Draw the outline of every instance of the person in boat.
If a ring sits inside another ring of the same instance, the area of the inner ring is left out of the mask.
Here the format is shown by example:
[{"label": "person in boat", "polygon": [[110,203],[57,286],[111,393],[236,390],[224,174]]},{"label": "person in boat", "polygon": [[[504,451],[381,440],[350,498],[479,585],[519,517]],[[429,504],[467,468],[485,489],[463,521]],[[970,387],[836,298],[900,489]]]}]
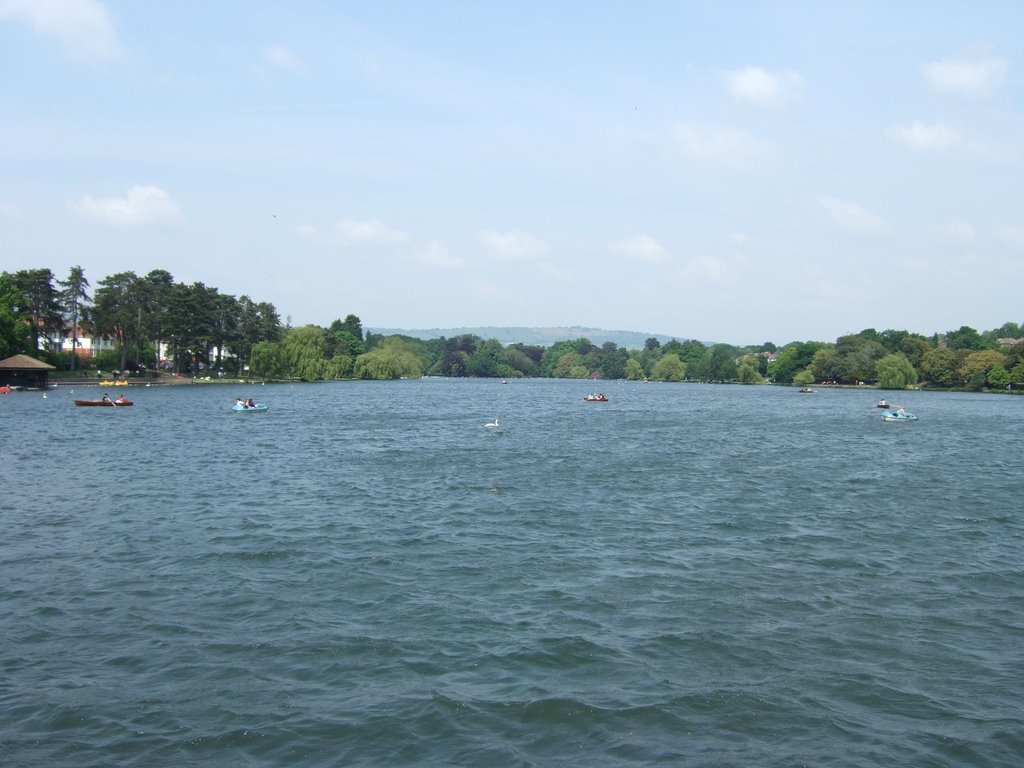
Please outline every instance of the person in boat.
[{"label": "person in boat", "polygon": [[126,397],[122,394],[117,398],[116,402],[119,403],[124,403],[128,402]]},{"label": "person in boat", "polygon": [[240,397],[236,397],[236,400],[235,405],[238,406],[243,406],[245,405],[245,401]]},{"label": "person in boat", "polygon": [[251,408],[257,407],[256,406],[256,404],[252,398],[250,398],[246,401],[245,406]]},{"label": "person in boat", "polygon": [[112,402],[107,393],[104,393],[103,397],[102,398],[102,402],[107,403],[112,403]]}]

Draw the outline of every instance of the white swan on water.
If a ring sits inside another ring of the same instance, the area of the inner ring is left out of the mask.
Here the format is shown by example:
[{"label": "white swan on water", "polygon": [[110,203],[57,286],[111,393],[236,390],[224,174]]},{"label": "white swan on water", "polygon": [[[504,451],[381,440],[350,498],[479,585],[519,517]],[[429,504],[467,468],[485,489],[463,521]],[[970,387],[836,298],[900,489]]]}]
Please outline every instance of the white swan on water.
[{"label": "white swan on water", "polygon": [[486,428],[498,428],[499,426],[499,422],[497,418],[492,422],[487,423],[483,426]]}]

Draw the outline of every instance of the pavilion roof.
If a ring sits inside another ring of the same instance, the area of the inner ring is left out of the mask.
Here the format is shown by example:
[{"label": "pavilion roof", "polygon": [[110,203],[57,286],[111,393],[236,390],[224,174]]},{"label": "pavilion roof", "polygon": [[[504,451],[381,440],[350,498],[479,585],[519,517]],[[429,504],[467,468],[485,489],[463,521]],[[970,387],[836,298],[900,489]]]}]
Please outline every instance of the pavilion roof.
[{"label": "pavilion roof", "polygon": [[0,361],[0,369],[15,370],[56,370],[55,367],[44,362],[23,354],[18,354]]}]

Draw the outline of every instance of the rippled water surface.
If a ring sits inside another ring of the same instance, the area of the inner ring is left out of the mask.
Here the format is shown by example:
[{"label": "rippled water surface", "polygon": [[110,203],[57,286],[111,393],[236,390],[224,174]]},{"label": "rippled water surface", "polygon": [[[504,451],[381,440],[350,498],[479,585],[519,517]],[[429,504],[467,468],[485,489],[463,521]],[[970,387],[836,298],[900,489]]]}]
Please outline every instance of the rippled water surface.
[{"label": "rippled water surface", "polygon": [[[783,388],[601,382],[609,403],[584,403],[590,382],[420,380],[402,382],[132,389],[133,408],[74,408],[71,397],[98,397],[96,388],[0,396],[3,443],[0,568],[0,763],[6,766],[357,766],[361,765],[1014,766],[1024,757],[1024,528],[1021,510],[1023,397],[909,393],[903,399],[918,423],[882,424],[872,391],[828,390],[808,396]],[[267,413],[233,413],[236,393],[271,405]]]}]

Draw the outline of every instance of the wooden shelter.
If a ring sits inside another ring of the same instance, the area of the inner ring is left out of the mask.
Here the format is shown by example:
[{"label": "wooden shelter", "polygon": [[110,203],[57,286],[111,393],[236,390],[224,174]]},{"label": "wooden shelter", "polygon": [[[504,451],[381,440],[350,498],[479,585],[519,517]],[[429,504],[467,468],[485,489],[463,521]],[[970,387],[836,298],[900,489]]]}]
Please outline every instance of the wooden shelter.
[{"label": "wooden shelter", "polygon": [[56,367],[24,354],[19,354],[0,361],[0,386],[6,386],[24,389],[45,389],[48,385],[48,372]]}]

